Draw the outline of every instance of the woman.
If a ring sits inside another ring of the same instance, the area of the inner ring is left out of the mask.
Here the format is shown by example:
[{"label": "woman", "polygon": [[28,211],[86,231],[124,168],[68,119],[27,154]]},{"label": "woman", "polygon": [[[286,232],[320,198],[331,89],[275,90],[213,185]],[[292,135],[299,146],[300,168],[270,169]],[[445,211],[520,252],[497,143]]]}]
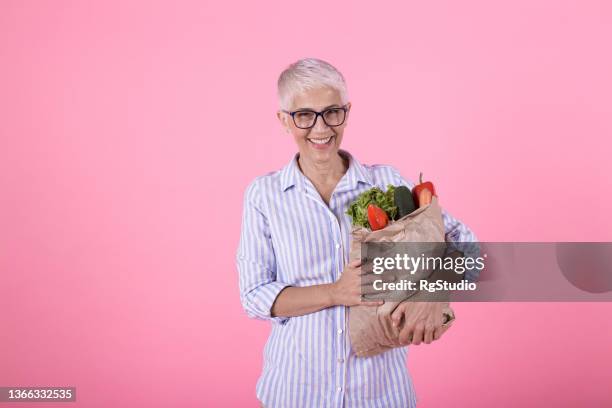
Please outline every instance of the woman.
[{"label": "woman", "polygon": [[[351,221],[345,213],[348,205],[362,192],[374,186],[385,188],[388,184],[414,186],[392,167],[385,165],[362,165],[349,153],[340,148],[351,108],[343,75],[328,63],[317,59],[303,59],[289,66],[280,76],[278,83],[280,108],[277,115],[285,131],[293,136],[299,151],[283,169],[256,178],[246,189],[240,242],[237,255],[241,302],[249,317],[272,321],[272,331],[264,350],[263,372],[256,386],[257,396],[265,408],[288,407],[411,407],[417,404],[411,378],[406,367],[406,347],[396,348],[373,357],[356,357],[351,349],[347,333],[347,306],[360,305],[377,306],[379,302],[361,302],[359,262],[348,263]],[[404,313],[416,322],[409,333],[402,331],[400,338],[404,344],[430,343],[441,335],[442,315],[439,303],[428,302],[410,310],[407,301],[397,307],[394,319]],[[443,211],[447,241],[476,241],[474,234],[462,223]]]}]

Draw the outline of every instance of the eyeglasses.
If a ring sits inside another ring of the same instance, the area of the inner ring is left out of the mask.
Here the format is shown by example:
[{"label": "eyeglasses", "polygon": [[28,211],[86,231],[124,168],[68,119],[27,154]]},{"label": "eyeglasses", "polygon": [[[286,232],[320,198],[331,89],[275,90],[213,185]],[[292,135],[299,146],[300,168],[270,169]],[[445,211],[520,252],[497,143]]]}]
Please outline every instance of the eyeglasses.
[{"label": "eyeglasses", "polygon": [[347,105],[340,107],[329,108],[319,112],[307,109],[295,111],[289,111],[283,110],[281,111],[292,116],[293,121],[296,127],[302,129],[311,129],[316,123],[318,116],[321,116],[326,126],[335,127],[342,125],[345,121],[347,109]]}]

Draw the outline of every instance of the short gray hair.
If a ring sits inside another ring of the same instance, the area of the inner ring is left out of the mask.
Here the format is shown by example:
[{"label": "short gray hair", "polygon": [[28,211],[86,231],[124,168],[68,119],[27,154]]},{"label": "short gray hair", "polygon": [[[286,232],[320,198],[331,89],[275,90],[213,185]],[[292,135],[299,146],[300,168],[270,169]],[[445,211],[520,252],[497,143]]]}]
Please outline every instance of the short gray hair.
[{"label": "short gray hair", "polygon": [[278,96],[281,109],[289,109],[294,98],[297,94],[306,90],[314,89],[327,86],[337,90],[340,93],[342,104],[346,104],[348,100],[347,86],[343,75],[333,66],[327,62],[316,58],[305,58],[297,61],[288,66],[280,75],[278,81]]}]

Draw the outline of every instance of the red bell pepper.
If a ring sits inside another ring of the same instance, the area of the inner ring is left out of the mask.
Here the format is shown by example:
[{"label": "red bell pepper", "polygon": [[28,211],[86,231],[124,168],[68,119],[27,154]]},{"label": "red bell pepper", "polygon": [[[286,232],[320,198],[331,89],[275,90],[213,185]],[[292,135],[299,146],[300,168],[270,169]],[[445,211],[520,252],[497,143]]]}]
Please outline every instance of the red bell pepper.
[{"label": "red bell pepper", "polygon": [[412,191],[415,202],[418,203],[419,207],[430,204],[432,196],[436,196],[435,189],[433,183],[429,181],[425,182],[422,181],[422,171],[419,177],[419,184],[414,187]]},{"label": "red bell pepper", "polygon": [[368,221],[370,225],[372,231],[378,230],[384,228],[388,223],[388,218],[387,214],[384,210],[377,206],[373,204],[369,204],[367,208],[368,212]]}]

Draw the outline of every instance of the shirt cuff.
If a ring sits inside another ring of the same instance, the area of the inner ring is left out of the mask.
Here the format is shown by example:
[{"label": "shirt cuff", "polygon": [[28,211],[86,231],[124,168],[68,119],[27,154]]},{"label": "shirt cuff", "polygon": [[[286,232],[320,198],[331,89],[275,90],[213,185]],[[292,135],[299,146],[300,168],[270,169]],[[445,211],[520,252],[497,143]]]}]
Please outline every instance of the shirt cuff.
[{"label": "shirt cuff", "polygon": [[263,319],[272,321],[273,323],[282,324],[286,323],[289,317],[275,316],[271,316],[271,308],[279,294],[283,289],[292,285],[276,281],[274,281],[267,284],[260,286],[255,293],[253,293],[248,302],[249,304],[249,309],[256,311],[256,317]]}]

